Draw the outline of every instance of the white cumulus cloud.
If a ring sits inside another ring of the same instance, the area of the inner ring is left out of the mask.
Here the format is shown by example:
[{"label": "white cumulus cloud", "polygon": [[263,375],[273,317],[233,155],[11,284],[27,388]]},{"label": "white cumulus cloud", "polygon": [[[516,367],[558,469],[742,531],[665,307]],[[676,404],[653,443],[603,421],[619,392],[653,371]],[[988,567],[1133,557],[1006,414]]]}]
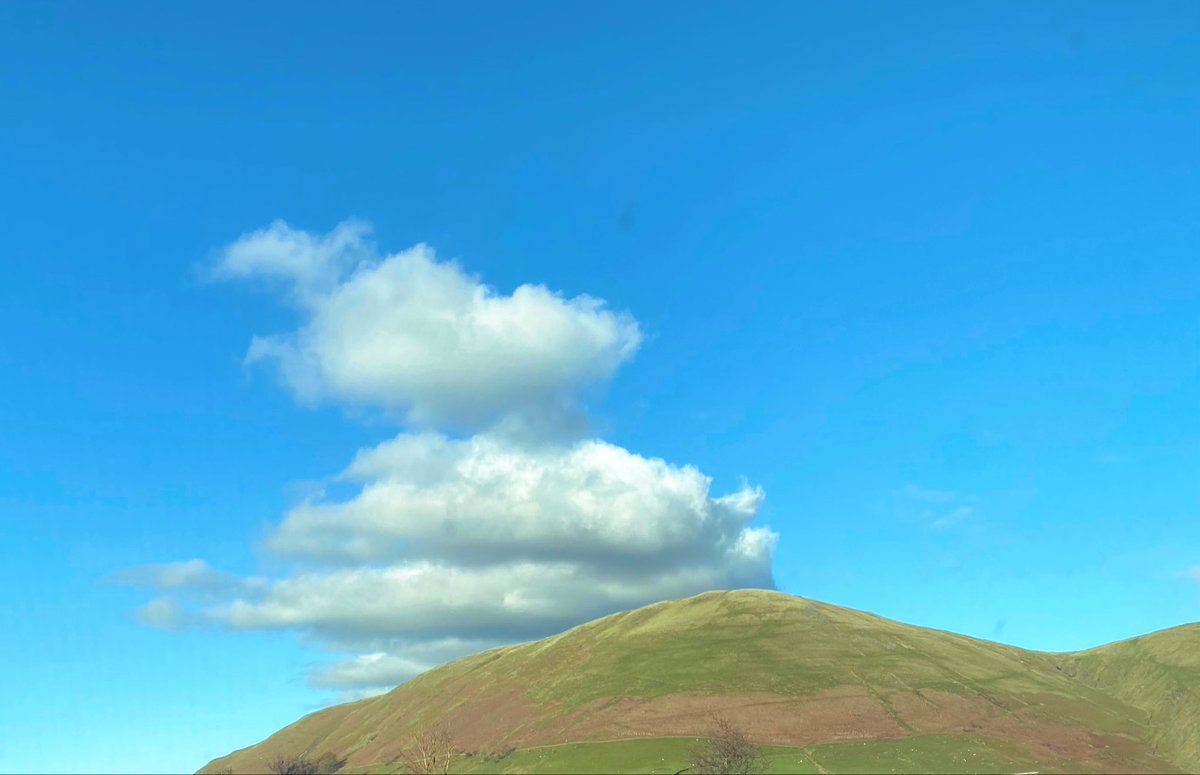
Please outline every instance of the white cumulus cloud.
[{"label": "white cumulus cloud", "polygon": [[[384,256],[370,243],[368,225],[350,221],[321,236],[276,222],[225,247],[212,272],[220,279],[258,278],[275,284],[301,316],[296,330],[253,338],[247,359],[275,364],[285,384],[303,401],[332,400],[382,409],[403,418],[410,427],[389,441],[361,450],[331,483],[338,497],[317,496],[289,510],[266,536],[263,548],[283,571],[269,577],[227,574],[198,559],[119,571],[106,580],[146,587],[159,594],[137,612],[147,624],[172,629],[212,625],[233,630],[290,630],[342,659],[315,667],[311,685],[358,697],[384,690],[429,668],[488,647],[546,636],[605,614],[715,589],[773,586],[772,559],[778,535],[755,525],[765,494],[748,484],[731,493],[713,494],[711,479],[694,467],[643,456],[598,439],[581,439],[581,395],[606,380],[637,350],[642,336],[636,320],[587,295],[567,298],[540,285],[522,285],[508,294],[498,292],[424,245]],[[476,434],[462,439],[445,434],[463,430]]]},{"label": "white cumulus cloud", "polygon": [[603,301],[583,294],[569,299],[540,285],[524,284],[508,294],[498,293],[452,261],[439,261],[432,248],[422,244],[395,254],[381,256],[366,239],[367,227],[359,222],[347,222],[321,237],[277,222],[265,229],[244,236],[223,250],[214,273],[221,278],[270,278],[290,283],[289,297],[303,315],[298,330],[253,338],[246,360],[276,363],[284,382],[304,401],[332,399],[399,412],[413,425],[476,430],[493,426],[528,435],[549,435],[581,425],[577,399],[582,389],[605,380],[638,349],[642,338],[638,323],[629,315],[608,310]]},{"label": "white cumulus cloud", "polygon": [[306,503],[291,511],[267,543],[273,551],[334,562],[359,563],[406,557],[470,564],[490,563],[496,558],[577,560],[626,567],[644,563],[761,561],[769,551],[742,528],[757,515],[764,493],[751,487],[717,499],[710,496],[710,479],[691,466],[675,467],[660,459],[647,458],[595,439],[568,445],[523,446],[485,435],[457,441],[435,434],[404,435],[359,453],[342,477],[362,484],[357,494],[347,501]]},{"label": "white cumulus cloud", "polygon": [[126,571],[119,578],[175,595],[150,604],[143,619],[168,628],[203,622],[235,630],[294,629],[322,647],[351,654],[347,660],[320,669],[312,679],[315,686],[375,691],[444,661],[489,646],[538,638],[609,613],[720,588],[773,587],[771,565],[777,535],[767,527],[752,527],[764,497],[756,487],[714,497],[710,479],[694,468],[643,457],[602,441],[526,446],[484,435],[460,441],[428,433],[407,434],[360,452],[340,478],[357,483],[357,490],[345,500],[307,503],[289,512],[265,542],[270,553],[293,560],[297,569],[276,579],[237,578],[196,561]]}]

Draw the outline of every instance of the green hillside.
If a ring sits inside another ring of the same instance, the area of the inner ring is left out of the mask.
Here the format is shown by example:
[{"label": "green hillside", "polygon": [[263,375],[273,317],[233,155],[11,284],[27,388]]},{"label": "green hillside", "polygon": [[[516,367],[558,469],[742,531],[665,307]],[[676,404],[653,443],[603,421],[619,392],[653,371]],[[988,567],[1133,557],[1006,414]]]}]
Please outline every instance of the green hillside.
[{"label": "green hillside", "polygon": [[1096,687],[1146,712],[1151,730],[1151,742],[1165,755],[1190,771],[1200,771],[1200,623],[1158,632],[1071,655],[1064,660],[1064,669],[1081,681]]},{"label": "green hillside", "polygon": [[329,750],[346,760],[345,771],[401,772],[398,756],[416,731],[438,722],[448,725],[460,750],[477,753],[456,765],[463,772],[579,772],[584,760],[610,771],[674,771],[686,765],[688,746],[707,730],[712,712],[722,713],[769,749],[773,771],[996,771],[1157,772],[1200,769],[1196,734],[1196,655],[1200,631],[1186,627],[1073,655],[1044,654],[897,622],[771,591],[711,592],[607,617],[544,640],[489,651],[434,669],[387,694],[311,714],[259,744],[214,761],[201,771],[261,772],[276,754],[317,756]]}]

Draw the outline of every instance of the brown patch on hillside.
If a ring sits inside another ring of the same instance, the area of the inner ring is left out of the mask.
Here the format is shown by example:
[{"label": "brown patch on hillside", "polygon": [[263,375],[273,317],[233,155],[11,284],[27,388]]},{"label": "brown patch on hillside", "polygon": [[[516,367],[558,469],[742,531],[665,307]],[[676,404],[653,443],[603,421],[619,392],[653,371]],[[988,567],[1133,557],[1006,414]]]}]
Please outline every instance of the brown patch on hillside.
[{"label": "brown patch on hillside", "polygon": [[[444,700],[432,702],[424,710],[428,712],[414,715],[428,717],[428,723],[446,723],[452,732],[455,746],[461,750],[487,750],[497,748],[503,744],[517,746],[512,740],[533,737],[529,730],[539,728],[547,707],[526,697],[520,692],[510,691],[462,701],[447,707]],[[382,726],[388,732],[355,752],[348,764],[365,765],[397,761],[410,740],[409,719],[398,714]]]},{"label": "brown patch on hillside", "polygon": [[1137,759],[1138,742],[1122,736],[1100,734],[1073,719],[1049,720],[1035,705],[1008,698],[1004,702],[985,695],[964,695],[940,691],[900,692],[878,698],[865,686],[845,686],[806,696],[787,696],[764,692],[723,694],[677,693],[648,699],[626,698],[598,700],[568,711],[555,704],[537,703],[516,691],[480,695],[457,691],[426,704],[415,713],[393,715],[377,727],[375,733],[349,756],[348,767],[370,767],[397,760],[408,739],[408,725],[419,718],[435,719],[451,726],[459,750],[490,750],[551,745],[569,741],[604,741],[651,737],[689,737],[707,734],[714,712],[727,717],[759,743],[798,746],[851,740],[898,739],[913,734],[969,734],[1011,741],[1026,750],[1032,758],[1046,763],[1042,771],[1055,771],[1054,762],[1074,762],[1102,772],[1159,772],[1163,763],[1147,761],[1144,767],[1130,766]]},{"label": "brown patch on hillside", "polygon": [[[798,746],[852,740],[903,738],[911,734],[966,734],[1008,740],[1025,749],[1034,759],[1082,763],[1103,772],[1161,772],[1162,762],[1146,761],[1143,767],[1133,766],[1140,744],[1125,736],[1099,733],[1069,718],[1051,722],[1033,705],[1015,701],[1007,703],[985,695],[964,695],[945,692],[897,693],[883,698],[891,711],[864,686],[847,686],[807,696],[785,696],[769,693],[704,694],[678,693],[647,699],[626,698],[595,701],[564,713],[552,706],[538,705],[517,694],[462,705],[449,711],[463,749],[484,749],[511,746],[519,748],[585,740],[600,741],[650,737],[700,737],[709,731],[712,715],[717,712],[748,732],[756,743]],[[398,752],[382,746],[373,761],[388,761]]]},{"label": "brown patch on hillside", "polygon": [[891,739],[905,736],[905,731],[862,687],[842,687],[803,697],[784,696],[771,693],[733,693],[718,695],[695,693],[677,693],[645,700],[626,698],[616,701],[592,702],[568,714],[568,724],[558,733],[572,739],[602,740],[672,736],[699,736],[709,732],[712,714],[719,713],[750,733],[756,742],[786,745],[802,745],[818,742],[859,739]]},{"label": "brown patch on hillside", "polygon": [[1130,762],[1142,748],[1138,742],[1122,735],[1097,733],[1084,724],[1070,723],[1071,719],[1048,720],[1035,704],[1009,704],[981,695],[962,695],[939,691],[922,691],[920,695],[903,693],[890,696],[889,700],[896,713],[918,734],[968,734],[1008,740],[1021,746],[1035,756],[1088,764],[1107,772],[1161,772],[1162,762],[1146,761],[1143,767],[1131,767]]}]

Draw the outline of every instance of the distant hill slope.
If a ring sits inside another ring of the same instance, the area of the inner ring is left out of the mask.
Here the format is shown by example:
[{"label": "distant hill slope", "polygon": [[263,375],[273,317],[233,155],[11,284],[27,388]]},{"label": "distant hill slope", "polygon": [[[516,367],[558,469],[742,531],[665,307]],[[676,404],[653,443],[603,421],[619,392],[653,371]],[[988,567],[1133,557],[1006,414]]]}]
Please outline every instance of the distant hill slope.
[{"label": "distant hill slope", "polygon": [[[1180,628],[1076,654],[1039,653],[891,621],[877,616],[769,591],[711,592],[606,617],[541,641],[487,651],[429,671],[385,695],[313,713],[258,744],[210,762],[202,771],[263,772],[275,754],[318,756],[328,750],[346,759],[345,771],[396,771],[398,756],[416,730],[433,723],[448,723],[461,750],[519,749],[517,758],[486,766],[478,757],[462,764],[464,771],[552,771],[555,764],[514,766],[517,760],[541,761],[524,750],[569,743],[628,741],[662,752],[661,772],[677,762],[680,739],[704,734],[712,712],[720,712],[748,731],[754,741],[794,752],[816,771],[862,770],[863,755],[895,756],[904,751],[946,751],[944,768],[1058,771],[1156,772],[1200,770],[1197,673],[1200,627]],[[635,744],[611,742],[603,749],[627,757]],[[928,756],[909,765],[915,769],[938,769],[944,766]]]},{"label": "distant hill slope", "polygon": [[1188,771],[1200,773],[1200,624],[1193,624],[1154,633],[1067,656],[1063,659],[1064,669],[1081,681],[1096,687],[1146,712],[1151,730],[1150,740],[1165,755]]}]

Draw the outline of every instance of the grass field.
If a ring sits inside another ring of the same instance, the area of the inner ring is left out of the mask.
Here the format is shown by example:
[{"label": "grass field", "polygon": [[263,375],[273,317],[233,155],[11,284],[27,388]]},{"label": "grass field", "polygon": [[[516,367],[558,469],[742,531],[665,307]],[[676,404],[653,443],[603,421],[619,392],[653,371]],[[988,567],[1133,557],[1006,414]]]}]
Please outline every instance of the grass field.
[{"label": "grass field", "polygon": [[[802,747],[766,746],[762,748],[769,774],[795,773],[801,775],[820,773],[1013,773],[1040,766],[1040,772],[1075,772],[1068,762],[1032,762],[1015,747],[1004,742],[980,737],[929,735],[889,741],[851,741]],[[627,773],[672,774],[687,766],[696,738],[660,738],[600,743],[579,743],[533,748],[513,752],[499,762],[485,761],[479,757],[460,760],[453,772],[473,775],[487,773],[546,775],[554,773],[578,773],[582,775],[623,774]],[[384,768],[381,773],[398,772]]]}]

